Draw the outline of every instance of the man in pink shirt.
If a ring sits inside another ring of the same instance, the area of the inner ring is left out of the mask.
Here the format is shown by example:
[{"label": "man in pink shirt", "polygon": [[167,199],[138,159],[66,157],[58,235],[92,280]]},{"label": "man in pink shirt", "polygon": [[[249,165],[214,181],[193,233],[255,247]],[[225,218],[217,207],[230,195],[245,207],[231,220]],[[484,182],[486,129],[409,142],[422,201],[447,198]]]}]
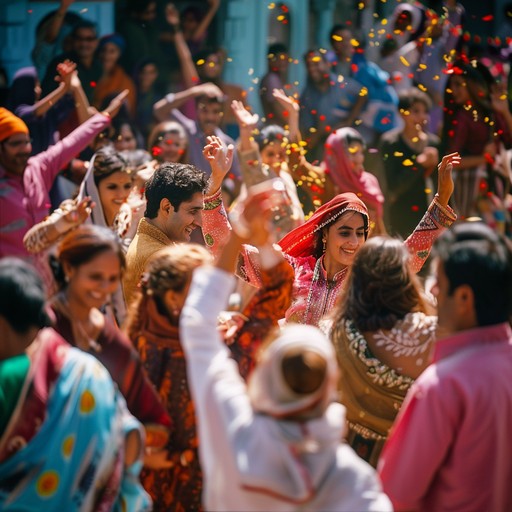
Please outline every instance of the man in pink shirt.
[{"label": "man in pink shirt", "polygon": [[437,284],[434,291],[437,295],[440,337],[434,348],[433,361],[411,388],[382,453],[378,468],[384,487],[396,510],[453,511],[499,511],[512,510],[512,366],[512,331],[509,321],[512,311],[512,249],[510,243],[481,223],[462,223],[443,234],[437,241]]},{"label": "man in pink shirt", "polygon": [[90,144],[95,136],[102,131],[110,124],[110,117],[116,114],[126,94],[122,93],[112,101],[108,108],[101,114],[96,114],[63,139],[43,152],[31,157],[31,143],[29,131],[24,122],[6,109],[0,107],[0,258],[7,256],[15,256],[28,259],[29,255],[23,244],[23,236],[33,225],[40,222],[48,215],[50,206],[49,192],[56,177],[62,168],[74,157]]}]

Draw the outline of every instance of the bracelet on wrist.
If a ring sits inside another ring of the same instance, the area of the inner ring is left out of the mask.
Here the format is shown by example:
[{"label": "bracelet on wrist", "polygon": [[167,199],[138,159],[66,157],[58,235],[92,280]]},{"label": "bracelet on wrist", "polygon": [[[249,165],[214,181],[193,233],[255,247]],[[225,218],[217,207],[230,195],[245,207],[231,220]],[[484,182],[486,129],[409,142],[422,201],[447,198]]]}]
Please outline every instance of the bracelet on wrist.
[{"label": "bracelet on wrist", "polygon": [[170,104],[174,102],[175,98],[175,93],[171,93],[173,92],[169,93],[165,96],[166,101]]}]

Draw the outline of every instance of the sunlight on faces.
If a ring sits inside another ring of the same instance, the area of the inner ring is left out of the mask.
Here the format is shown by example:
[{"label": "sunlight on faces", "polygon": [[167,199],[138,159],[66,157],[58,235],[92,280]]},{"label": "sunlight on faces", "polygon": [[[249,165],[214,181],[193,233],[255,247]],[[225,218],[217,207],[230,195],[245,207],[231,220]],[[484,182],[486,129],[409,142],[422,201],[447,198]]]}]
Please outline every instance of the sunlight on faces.
[{"label": "sunlight on faces", "polygon": [[217,102],[206,102],[200,101],[197,106],[197,118],[199,125],[206,136],[215,135],[215,131],[221,123],[224,114],[222,105]]},{"label": "sunlight on faces", "polygon": [[121,276],[121,264],[118,255],[113,251],[107,250],[100,253],[89,261],[79,266],[70,268],[65,266],[66,273],[69,278],[68,287],[68,296],[86,309],[100,308],[110,301],[111,294],[115,292],[119,284]]},{"label": "sunlight on faces", "polygon": [[198,192],[192,195],[191,200],[182,202],[177,212],[175,212],[173,207],[169,202],[169,210],[165,219],[163,229],[168,238],[173,241],[184,242],[189,242],[192,231],[202,225],[202,220],[201,213],[203,209],[203,197],[202,193]]},{"label": "sunlight on faces", "polygon": [[159,136],[156,141],[156,146],[160,151],[155,151],[153,147],[153,156],[157,157],[158,160],[162,162],[179,163],[182,159],[187,147],[187,140],[179,135],[177,132],[168,132]]},{"label": "sunlight on faces", "polygon": [[0,165],[5,168],[8,172],[18,175],[22,175],[25,169],[32,150],[32,144],[28,134],[22,133],[17,133],[0,142]]},{"label": "sunlight on faces", "polygon": [[333,266],[337,267],[336,272],[352,265],[356,253],[365,241],[364,220],[361,213],[349,211],[340,216],[334,223],[324,229],[323,234],[326,238],[325,263],[326,268]]},{"label": "sunlight on faces", "polygon": [[281,142],[273,141],[263,147],[260,153],[262,162],[277,172],[281,169],[282,164],[286,161],[286,146],[287,142],[283,141],[281,144]]},{"label": "sunlight on faces", "polygon": [[121,126],[120,133],[114,141],[113,140],[116,151],[133,150],[137,149],[137,141],[133,132],[129,124],[126,123]]},{"label": "sunlight on faces", "polygon": [[216,54],[213,54],[208,56],[205,60],[203,59],[198,60],[197,63],[199,70],[198,70],[202,77],[211,80],[218,78],[222,72],[222,64],[220,56]]},{"label": "sunlight on faces", "polygon": [[103,179],[99,183],[97,187],[101,203],[107,224],[112,225],[114,218],[118,213],[123,203],[127,201],[129,195],[133,184],[132,176],[126,172],[118,171]]},{"label": "sunlight on faces", "polygon": [[401,115],[407,128],[416,127],[423,127],[427,124],[429,116],[429,112],[425,104],[421,102],[415,102],[408,110],[404,109],[399,110]]}]

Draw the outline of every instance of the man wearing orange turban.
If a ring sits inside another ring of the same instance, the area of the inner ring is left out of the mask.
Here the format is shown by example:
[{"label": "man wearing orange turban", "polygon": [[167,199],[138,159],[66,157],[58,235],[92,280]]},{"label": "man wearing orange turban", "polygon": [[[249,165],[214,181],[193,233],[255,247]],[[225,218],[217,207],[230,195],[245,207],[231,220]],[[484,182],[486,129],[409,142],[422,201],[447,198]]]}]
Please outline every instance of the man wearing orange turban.
[{"label": "man wearing orange turban", "polygon": [[[98,113],[92,117],[63,139],[37,155],[31,157],[32,147],[29,130],[23,121],[5,108],[0,108],[0,258],[7,256],[15,256],[27,259],[29,255],[23,245],[23,236],[35,224],[42,221],[48,214],[50,205],[49,191],[60,170],[75,156],[81,152],[110,122],[110,116]],[[36,256],[33,262],[40,273],[47,280],[49,270],[44,254],[40,259]]]},{"label": "man wearing orange turban", "polygon": [[13,135],[17,133],[21,133],[28,134],[29,132],[28,128],[24,121],[5,108],[0,108],[0,142],[1,142]]}]

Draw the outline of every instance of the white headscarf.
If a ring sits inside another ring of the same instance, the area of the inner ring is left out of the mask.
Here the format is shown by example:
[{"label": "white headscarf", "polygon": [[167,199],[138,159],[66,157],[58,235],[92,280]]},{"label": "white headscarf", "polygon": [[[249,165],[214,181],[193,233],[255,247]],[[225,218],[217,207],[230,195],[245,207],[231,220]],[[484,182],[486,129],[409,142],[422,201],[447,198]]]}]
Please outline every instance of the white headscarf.
[{"label": "white headscarf", "polygon": [[[248,393],[253,409],[258,412],[281,418],[302,412],[314,407],[319,406],[320,415],[331,402],[335,400],[337,383],[339,372],[335,353],[332,344],[320,330],[314,326],[288,324],[282,331],[278,338],[266,348],[248,380]],[[293,349],[315,352],[324,359],[327,365],[325,378],[322,384],[315,392],[306,395],[295,393],[284,380],[282,365],[283,357]]]}]

